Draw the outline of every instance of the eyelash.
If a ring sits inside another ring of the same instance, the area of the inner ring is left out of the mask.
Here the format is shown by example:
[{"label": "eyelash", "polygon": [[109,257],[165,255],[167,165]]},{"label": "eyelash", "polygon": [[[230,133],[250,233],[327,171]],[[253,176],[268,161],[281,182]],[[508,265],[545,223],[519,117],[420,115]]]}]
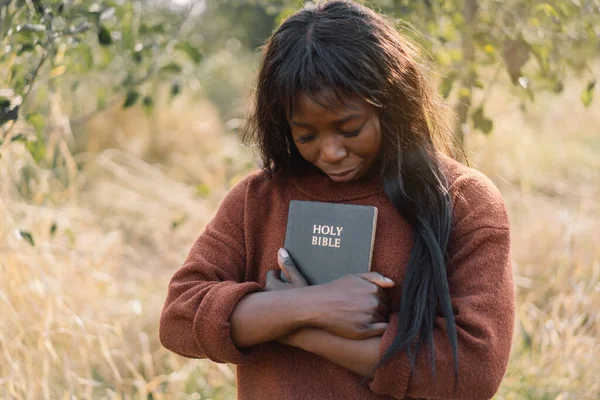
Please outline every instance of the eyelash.
[{"label": "eyelash", "polygon": [[[349,133],[341,132],[344,136],[346,138],[351,138],[355,137],[359,135],[363,127],[361,125],[361,127],[354,131]],[[309,135],[302,137],[298,137],[295,141],[302,144],[310,141],[313,139],[314,135]]]}]

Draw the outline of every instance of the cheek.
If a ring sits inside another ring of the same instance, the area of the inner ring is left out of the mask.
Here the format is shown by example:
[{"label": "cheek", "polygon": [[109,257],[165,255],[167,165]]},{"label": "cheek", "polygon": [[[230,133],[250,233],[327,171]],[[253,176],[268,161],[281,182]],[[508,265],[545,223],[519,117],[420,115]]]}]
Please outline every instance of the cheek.
[{"label": "cheek", "polygon": [[376,157],[379,151],[381,144],[381,138],[379,134],[375,131],[373,131],[361,138],[361,140],[355,142],[354,149],[354,153],[362,158],[369,159]]},{"label": "cheek", "polygon": [[296,148],[302,157],[306,160],[312,163],[316,162],[315,150],[314,145],[306,144],[297,144],[295,141],[294,144]]}]

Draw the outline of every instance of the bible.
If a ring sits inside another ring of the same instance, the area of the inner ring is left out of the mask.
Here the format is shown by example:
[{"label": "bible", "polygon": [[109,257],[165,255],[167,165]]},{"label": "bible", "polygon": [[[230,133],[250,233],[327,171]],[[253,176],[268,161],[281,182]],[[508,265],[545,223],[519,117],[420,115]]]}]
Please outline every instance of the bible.
[{"label": "bible", "polygon": [[[345,275],[370,271],[375,237],[377,217],[377,207],[370,206],[291,200],[289,208],[285,241],[284,245],[298,269],[310,285],[320,284],[335,280]],[[284,280],[286,275],[281,274]]]}]

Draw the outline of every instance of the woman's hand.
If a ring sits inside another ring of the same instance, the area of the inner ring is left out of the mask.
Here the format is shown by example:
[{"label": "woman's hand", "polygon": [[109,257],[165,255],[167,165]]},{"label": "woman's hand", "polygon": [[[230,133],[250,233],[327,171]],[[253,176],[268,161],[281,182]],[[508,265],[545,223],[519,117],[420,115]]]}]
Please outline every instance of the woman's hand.
[{"label": "woman's hand", "polygon": [[389,298],[383,289],[392,287],[396,284],[376,271],[358,274],[348,275],[334,281],[322,285],[310,286],[313,291],[315,300],[320,306],[316,321],[317,326],[340,336],[352,339],[365,339],[370,337],[382,335],[388,325],[388,308]]},{"label": "woman's hand", "polygon": [[[288,253],[283,247],[278,252],[278,264],[281,270],[271,270],[267,272],[265,286],[265,291],[275,291],[292,289],[309,286],[308,285],[305,279],[298,270]],[[287,282],[279,278],[281,273],[286,276]]]},{"label": "woman's hand", "polygon": [[389,298],[383,289],[395,286],[393,281],[376,272],[371,272],[349,275],[322,285],[307,286],[307,282],[297,269],[291,258],[285,249],[281,249],[278,253],[278,263],[282,273],[287,277],[288,283],[278,278],[278,271],[272,270],[267,273],[265,291],[273,291],[302,288],[311,304],[311,312],[314,316],[312,326],[316,328],[320,328],[343,337],[354,339],[364,339],[382,334],[387,327],[388,307]]}]

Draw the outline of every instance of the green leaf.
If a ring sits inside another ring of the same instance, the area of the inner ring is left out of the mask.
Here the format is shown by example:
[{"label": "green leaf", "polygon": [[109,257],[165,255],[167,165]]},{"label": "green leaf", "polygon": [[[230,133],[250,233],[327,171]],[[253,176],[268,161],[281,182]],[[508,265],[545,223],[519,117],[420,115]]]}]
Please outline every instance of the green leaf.
[{"label": "green leaf", "polygon": [[121,85],[125,87],[133,85],[135,83],[135,79],[132,73],[130,72],[128,72],[126,77],[125,77],[121,83]]},{"label": "green leaf", "polygon": [[107,46],[113,43],[112,37],[109,30],[103,25],[99,25],[98,37],[99,43],[104,46]]},{"label": "green leaf", "polygon": [[192,61],[196,64],[200,63],[201,62],[203,58],[203,54],[195,47],[188,42],[179,42],[175,47],[176,49],[181,50],[187,54]]},{"label": "green leaf", "polygon": [[149,96],[145,96],[142,101],[143,108],[147,115],[151,114],[153,110],[154,106],[154,102],[153,98]]},{"label": "green leaf", "polygon": [[139,98],[140,94],[135,90],[131,90],[127,92],[126,98],[123,104],[123,109],[128,108],[132,106],[136,103]]},{"label": "green leaf", "polygon": [[35,50],[35,44],[33,43],[24,43],[26,44],[22,44],[20,49],[17,51],[17,55],[21,56],[23,53],[30,52],[34,50]]},{"label": "green leaf", "polygon": [[67,228],[66,230],[65,228],[65,233],[69,242],[70,246],[73,247],[75,246],[75,235],[73,231],[69,228]]},{"label": "green leaf", "polygon": [[180,225],[187,221],[188,217],[187,215],[183,214],[181,215],[172,221],[171,228],[174,229],[178,228]]},{"label": "green leaf", "polygon": [[27,141],[27,140],[26,136],[22,133],[18,133],[18,134],[14,136],[11,138],[11,142],[17,142],[26,143]]},{"label": "green leaf", "polygon": [[586,87],[586,90],[590,91],[594,90],[595,87],[597,83],[596,79],[589,81]]},{"label": "green leaf", "polygon": [[26,144],[26,147],[38,165],[40,165],[44,159],[46,155],[46,151],[45,142],[42,137],[38,137],[37,140],[28,141]]},{"label": "green leaf", "polygon": [[196,195],[200,197],[204,198],[208,197],[211,193],[211,191],[210,187],[206,184],[203,183],[196,186]]},{"label": "green leaf", "polygon": [[174,62],[171,62],[161,68],[160,72],[163,73],[172,73],[177,74],[181,72],[182,70],[182,66]]},{"label": "green leaf", "polygon": [[552,92],[556,94],[560,94],[564,90],[564,86],[563,82],[557,80],[552,86]]},{"label": "green leaf", "polygon": [[531,50],[531,46],[521,37],[517,37],[519,38],[506,40],[503,44],[502,52],[502,56],[512,81],[515,86],[518,82],[518,79],[521,75],[521,69],[529,59]]},{"label": "green leaf", "polygon": [[548,60],[549,52],[549,48],[540,46],[531,46],[531,50],[539,65],[544,75],[549,75],[549,65]]},{"label": "green leaf", "polygon": [[485,134],[490,134],[493,129],[493,121],[485,116],[484,113],[483,107],[479,107],[472,113],[472,118],[475,128],[481,131]]},{"label": "green leaf", "polygon": [[585,89],[581,94],[580,98],[584,106],[587,107],[590,105],[593,99],[593,94],[596,84],[596,82],[597,81],[593,80],[589,82],[588,83]]},{"label": "green leaf", "polygon": [[451,71],[447,76],[445,76],[440,86],[440,92],[443,97],[444,98],[448,98],[449,95],[452,89],[452,87],[454,83],[458,76],[458,75],[455,71]]},{"label": "green leaf", "polygon": [[18,105],[13,108],[5,107],[0,107],[0,125],[2,125],[7,122],[10,121],[16,120],[18,117],[18,111],[20,106]]},{"label": "green leaf", "polygon": [[45,126],[45,121],[43,116],[39,113],[31,113],[26,116],[26,120],[33,126],[38,136],[41,135]]},{"label": "green leaf", "polygon": [[19,230],[19,232],[20,236],[24,239],[33,247],[35,246],[35,243],[32,234],[29,232],[21,230]]},{"label": "green leaf", "polygon": [[174,81],[171,86],[170,93],[170,97],[172,98],[180,94],[181,90],[181,85],[179,81]]},{"label": "green leaf", "polygon": [[50,228],[50,235],[53,236],[54,236],[57,230],[57,225],[55,221],[54,224],[53,222]]}]

